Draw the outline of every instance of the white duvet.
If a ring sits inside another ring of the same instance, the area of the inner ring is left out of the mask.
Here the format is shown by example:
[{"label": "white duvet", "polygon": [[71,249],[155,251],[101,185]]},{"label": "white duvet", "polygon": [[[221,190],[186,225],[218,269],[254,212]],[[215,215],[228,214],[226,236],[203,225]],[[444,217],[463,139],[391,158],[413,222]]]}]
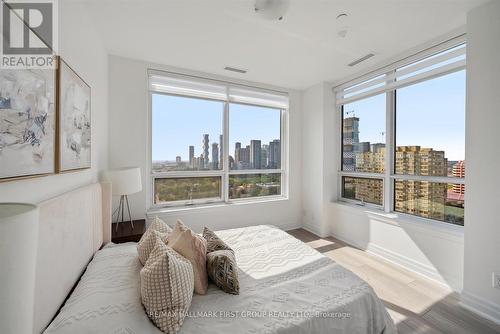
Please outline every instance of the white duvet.
[{"label": "white duvet", "polygon": [[[211,283],[207,295],[194,295],[191,307],[182,327],[180,333],[351,333],[397,333],[394,325],[383,305],[370,286],[352,273],[290,235],[272,226],[255,226],[215,232],[235,251],[239,272],[240,294],[236,296],[225,293]],[[140,273],[141,265],[138,259],[135,243],[127,243],[104,248],[96,253],[76,288],[58,315],[44,333],[69,333],[138,334],[161,333],[147,317],[140,300]]]}]

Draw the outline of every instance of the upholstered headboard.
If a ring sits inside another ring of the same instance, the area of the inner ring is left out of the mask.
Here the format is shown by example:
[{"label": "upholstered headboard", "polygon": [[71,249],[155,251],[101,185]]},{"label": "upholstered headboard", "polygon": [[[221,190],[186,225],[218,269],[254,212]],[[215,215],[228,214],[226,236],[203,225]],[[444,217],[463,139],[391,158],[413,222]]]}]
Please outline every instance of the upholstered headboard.
[{"label": "upholstered headboard", "polygon": [[40,203],[39,233],[35,283],[34,324],[33,333],[40,333],[46,328],[83,272],[96,251],[104,244],[111,240],[111,185],[107,183],[88,185]]}]

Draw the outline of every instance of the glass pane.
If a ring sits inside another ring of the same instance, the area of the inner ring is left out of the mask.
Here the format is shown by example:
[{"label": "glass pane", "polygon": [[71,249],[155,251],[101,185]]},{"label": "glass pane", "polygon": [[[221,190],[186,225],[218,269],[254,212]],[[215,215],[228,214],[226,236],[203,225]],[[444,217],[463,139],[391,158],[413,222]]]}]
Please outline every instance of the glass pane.
[{"label": "glass pane", "polygon": [[214,177],[196,177],[174,178],[158,178],[154,180],[154,203],[158,204],[175,201],[187,200],[206,199],[221,198],[221,177],[216,176]]},{"label": "glass pane", "polygon": [[157,94],[152,94],[152,148],[153,172],[196,170],[216,170],[222,168],[223,118],[224,102]]},{"label": "glass pane", "polygon": [[360,178],[348,177],[343,177],[342,180],[343,187],[342,188],[342,197],[347,199],[351,199],[374,204],[381,205],[383,204],[383,181],[380,179]]},{"label": "glass pane", "polygon": [[395,211],[447,222],[464,226],[464,186],[457,184],[438,183],[423,181],[395,180]]},{"label": "glass pane", "polygon": [[229,180],[229,199],[277,195],[281,194],[281,173],[274,173],[272,174],[254,174],[234,175],[230,175]]},{"label": "glass pane", "polygon": [[385,139],[385,124],[386,102],[386,93],[347,104],[343,106],[343,123],[342,128],[343,141],[342,164],[342,170],[347,171],[353,171],[377,173],[384,173]]},{"label": "glass pane", "polygon": [[396,137],[395,170],[396,174],[464,177],[453,172],[454,165],[461,164],[465,168],[463,163],[465,156],[465,71],[461,71],[396,90]]},{"label": "glass pane", "polygon": [[229,117],[229,165],[231,170],[254,169],[281,169],[281,110],[272,108],[260,107],[231,103],[229,107],[230,114]]}]

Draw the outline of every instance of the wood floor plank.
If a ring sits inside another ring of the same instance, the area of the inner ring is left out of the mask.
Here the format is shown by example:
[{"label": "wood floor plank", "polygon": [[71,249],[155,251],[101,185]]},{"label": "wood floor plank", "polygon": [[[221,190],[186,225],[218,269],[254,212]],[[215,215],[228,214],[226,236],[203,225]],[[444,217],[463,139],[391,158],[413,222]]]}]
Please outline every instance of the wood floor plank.
[{"label": "wood floor plank", "polygon": [[459,295],[448,288],[436,282],[427,279],[403,268],[332,237],[322,238],[302,229],[297,229],[288,232],[294,236],[353,272],[369,283],[383,302],[401,334],[435,334],[439,333],[462,334],[487,334],[500,333],[500,326],[462,307],[459,302]]}]

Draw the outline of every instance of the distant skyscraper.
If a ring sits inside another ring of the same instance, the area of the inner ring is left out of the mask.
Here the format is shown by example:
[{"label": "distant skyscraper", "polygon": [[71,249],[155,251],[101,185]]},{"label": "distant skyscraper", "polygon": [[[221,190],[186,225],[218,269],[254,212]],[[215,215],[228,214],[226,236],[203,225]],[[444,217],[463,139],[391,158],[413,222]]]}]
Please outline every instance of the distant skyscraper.
[{"label": "distant skyscraper", "polygon": [[182,156],[176,156],[176,164],[180,164],[182,162],[181,157]]},{"label": "distant skyscraper", "polygon": [[269,160],[268,167],[272,169],[277,169],[281,168],[281,144],[279,139],[275,139],[269,143],[268,160]]},{"label": "distant skyscraper", "polygon": [[261,141],[259,140],[251,140],[250,143],[250,164],[251,168],[258,169],[262,168],[261,167]]},{"label": "distant skyscraper", "polygon": [[237,163],[239,167],[237,168],[245,169],[250,168],[250,146],[246,146],[246,148],[240,148],[240,161]]},{"label": "distant skyscraper", "polygon": [[223,168],[224,164],[223,161],[224,151],[224,147],[223,143],[224,139],[222,133],[219,137],[219,164],[220,168]]},{"label": "distant skyscraper", "polygon": [[240,142],[236,142],[235,145],[235,151],[234,160],[237,165],[241,160],[241,144]]},{"label": "distant skyscraper", "polygon": [[356,155],[359,142],[359,118],[355,117],[351,117],[343,119],[343,170],[348,171],[354,171],[356,164]]},{"label": "distant skyscraper", "polygon": [[209,160],[209,136],[208,134],[204,134],[203,137],[202,144],[203,168],[208,168]]},{"label": "distant skyscraper", "polygon": [[212,143],[212,169],[216,170],[216,169],[220,168],[218,167],[219,161],[219,151],[218,144],[216,143]]},{"label": "distant skyscraper", "polygon": [[194,146],[189,146],[189,166],[190,168],[194,168]]},{"label": "distant skyscraper", "polygon": [[264,168],[268,168],[269,164],[268,163],[268,159],[269,145],[265,144],[263,144],[261,148],[261,168],[266,169]]}]

